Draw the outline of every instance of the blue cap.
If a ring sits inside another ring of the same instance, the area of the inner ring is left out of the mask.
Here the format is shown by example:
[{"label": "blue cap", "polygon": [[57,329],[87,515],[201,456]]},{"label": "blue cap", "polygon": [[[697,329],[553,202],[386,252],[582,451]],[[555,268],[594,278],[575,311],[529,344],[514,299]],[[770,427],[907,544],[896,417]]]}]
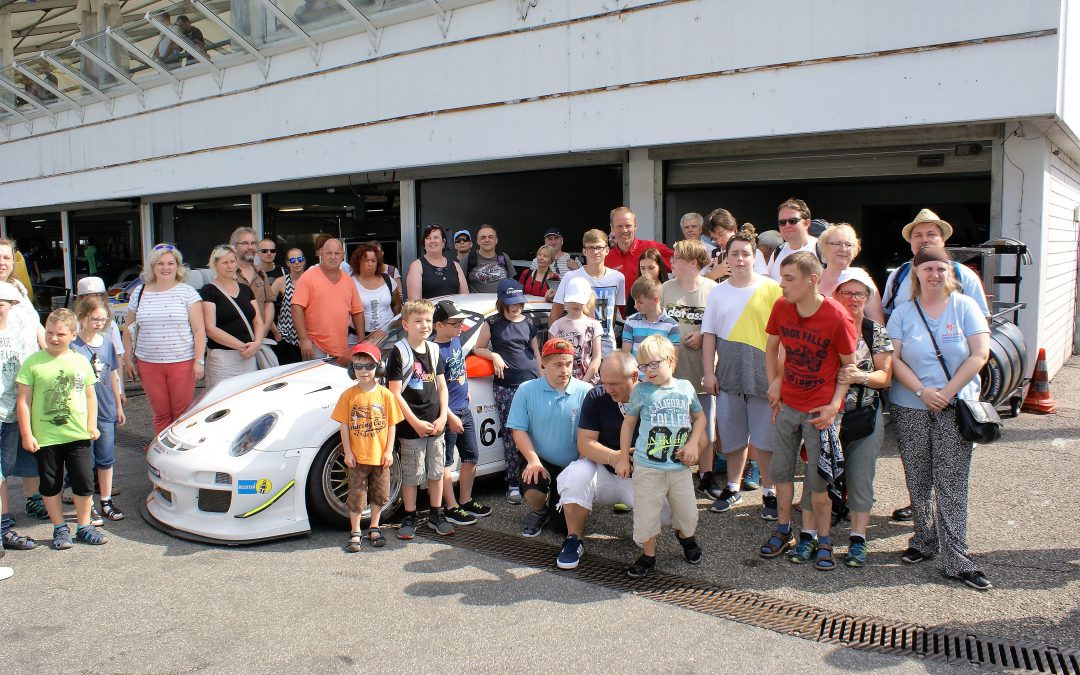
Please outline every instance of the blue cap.
[{"label": "blue cap", "polygon": [[521,304],[526,302],[523,285],[512,279],[505,279],[498,285],[498,298],[505,304]]},{"label": "blue cap", "polygon": [[456,240],[458,237],[463,235],[470,241],[472,240],[470,232],[466,229],[462,229],[454,233],[452,240]]}]

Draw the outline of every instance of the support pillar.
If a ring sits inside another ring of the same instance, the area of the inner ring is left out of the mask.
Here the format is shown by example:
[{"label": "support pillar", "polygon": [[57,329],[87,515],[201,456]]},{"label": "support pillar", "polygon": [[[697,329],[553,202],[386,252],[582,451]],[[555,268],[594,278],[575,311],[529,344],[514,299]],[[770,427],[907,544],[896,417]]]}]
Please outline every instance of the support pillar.
[{"label": "support pillar", "polygon": [[632,210],[636,217],[638,238],[659,241],[663,241],[662,208],[662,162],[650,158],[647,148],[636,148],[630,150],[624,174],[624,204]]},{"label": "support pillar", "polygon": [[255,232],[256,236],[260,242],[264,235],[264,202],[262,193],[251,193],[250,198],[251,226]]},{"label": "support pillar", "polygon": [[400,185],[400,216],[401,266],[403,281],[411,262],[418,258],[418,247],[419,235],[417,219],[418,208],[416,186],[416,180],[401,180]]},{"label": "support pillar", "polygon": [[73,293],[75,289],[73,258],[76,248],[72,246],[69,211],[60,211],[61,239],[60,243],[63,265],[65,283],[65,287],[72,290]]},{"label": "support pillar", "polygon": [[139,210],[141,238],[142,260],[144,262],[149,259],[149,256],[155,243],[154,238],[153,209],[153,205],[149,203],[144,202],[140,204]]}]

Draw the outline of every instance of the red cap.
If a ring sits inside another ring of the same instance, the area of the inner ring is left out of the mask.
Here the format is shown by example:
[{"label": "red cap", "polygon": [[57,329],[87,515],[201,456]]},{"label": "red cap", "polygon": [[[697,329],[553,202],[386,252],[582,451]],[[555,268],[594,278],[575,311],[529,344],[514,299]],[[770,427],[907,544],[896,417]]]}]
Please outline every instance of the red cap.
[{"label": "red cap", "polygon": [[567,354],[572,356],[576,353],[572,343],[563,338],[556,337],[550,339],[543,345],[542,352],[542,357],[546,357],[552,355],[556,355]]},{"label": "red cap", "polygon": [[365,354],[371,357],[377,364],[381,359],[381,352],[373,343],[361,342],[354,346],[351,352],[352,355]]}]

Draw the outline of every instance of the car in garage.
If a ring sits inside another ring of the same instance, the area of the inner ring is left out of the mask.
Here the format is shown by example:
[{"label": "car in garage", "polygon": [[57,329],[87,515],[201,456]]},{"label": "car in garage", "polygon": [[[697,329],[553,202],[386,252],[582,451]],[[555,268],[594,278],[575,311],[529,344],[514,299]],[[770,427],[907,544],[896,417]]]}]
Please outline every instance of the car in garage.
[{"label": "car in garage", "polygon": [[[342,391],[353,384],[349,370],[327,361],[307,361],[230,378],[205,392],[180,419],[160,433],[147,451],[148,475],[153,487],[141,511],[145,519],[159,529],[185,539],[226,544],[245,544],[308,533],[315,518],[335,526],[347,526],[347,479],[341,452],[339,425],[329,417]],[[492,394],[491,362],[471,354],[483,320],[495,313],[495,294],[448,295],[467,316],[461,337],[470,383],[470,403],[474,411],[479,451],[478,477],[504,470],[501,429]],[[405,335],[398,319],[368,338],[379,346],[384,357],[378,371],[381,378],[391,346]],[[545,337],[550,304],[531,297],[525,313]],[[401,478],[397,461],[391,471],[391,498],[383,513],[388,517],[400,506]]]}]

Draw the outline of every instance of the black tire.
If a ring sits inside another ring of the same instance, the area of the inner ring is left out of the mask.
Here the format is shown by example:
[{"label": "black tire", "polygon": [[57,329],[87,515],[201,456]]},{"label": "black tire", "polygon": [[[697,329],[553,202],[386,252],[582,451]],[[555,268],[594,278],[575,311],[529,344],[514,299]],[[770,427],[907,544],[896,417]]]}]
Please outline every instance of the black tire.
[{"label": "black tire", "polygon": [[[325,442],[318,452],[308,472],[306,490],[308,513],[328,525],[344,528],[349,528],[348,513],[346,502],[348,486],[344,462],[342,458],[340,436],[336,434]],[[384,523],[401,507],[401,472],[397,448],[395,446],[394,461],[390,470],[390,500],[383,508],[381,519]],[[369,517],[365,510],[364,521]]]},{"label": "black tire", "polygon": [[989,342],[989,357],[987,362],[980,371],[980,380],[981,386],[980,399],[993,405],[997,406],[1010,390],[1009,387],[1013,379],[1011,356],[1005,344],[1006,340],[1001,340],[992,332]]}]

